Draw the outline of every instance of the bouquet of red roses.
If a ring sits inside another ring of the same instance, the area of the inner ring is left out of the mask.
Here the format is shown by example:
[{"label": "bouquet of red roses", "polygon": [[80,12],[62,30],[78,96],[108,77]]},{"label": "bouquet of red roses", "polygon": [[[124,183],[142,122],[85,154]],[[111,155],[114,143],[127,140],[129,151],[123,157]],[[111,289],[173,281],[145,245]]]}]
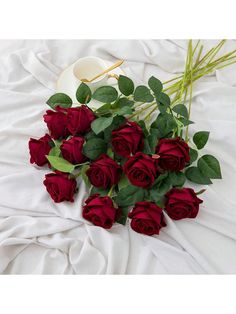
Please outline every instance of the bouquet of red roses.
[{"label": "bouquet of red roses", "polygon": [[[198,151],[204,147],[209,137],[209,132],[204,131],[196,132],[191,142],[186,131],[190,123],[188,110],[184,104],[172,104],[168,95],[163,92],[163,85],[158,79],[152,76],[148,82],[148,86],[143,85],[135,87],[133,81],[128,77],[120,75],[118,79],[119,92],[113,86],[104,86],[97,89],[92,93],[88,85],[83,83],[77,88],[76,97],[79,103],[74,105],[68,95],[61,93],[54,94],[46,103],[51,107],[43,117],[50,133],[37,140],[31,138],[29,142],[30,162],[40,166],[48,165],[52,172],[45,175],[44,185],[54,202],[74,201],[74,195],[78,190],[78,180],[82,179],[87,186],[90,196],[85,200],[82,213],[83,217],[95,225],[108,229],[116,222],[125,224],[128,217],[131,221],[131,227],[136,231],[148,235],[159,234],[159,230],[166,225],[163,213],[164,210],[171,219],[195,218],[199,210],[199,204],[203,202],[192,188],[184,187],[186,179],[199,184],[212,184],[211,179],[221,178],[220,166],[216,158],[210,155],[203,155],[198,159]],[[92,99],[100,102],[101,106],[96,110],[91,107]],[[141,118],[144,113],[148,114]]]}]

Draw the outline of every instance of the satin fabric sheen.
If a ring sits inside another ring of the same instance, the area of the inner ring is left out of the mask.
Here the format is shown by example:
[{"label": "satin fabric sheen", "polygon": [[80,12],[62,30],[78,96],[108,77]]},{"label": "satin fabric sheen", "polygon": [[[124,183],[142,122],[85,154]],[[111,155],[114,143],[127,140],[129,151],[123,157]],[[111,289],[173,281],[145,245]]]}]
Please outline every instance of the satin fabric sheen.
[{"label": "satin fabric sheen", "polygon": [[[40,168],[29,163],[28,143],[29,137],[38,138],[44,135],[47,130],[42,117],[48,108],[45,102],[55,91],[57,77],[62,70],[80,57],[92,55],[112,61],[125,58],[124,71],[138,84],[146,82],[150,76],[154,75],[164,81],[172,78],[180,73],[184,68],[187,45],[185,40],[172,41],[166,40],[119,40],[115,41],[101,40],[36,40],[32,41],[16,40],[14,41],[1,41],[0,50],[0,273],[5,274],[210,274],[214,273],[221,274],[236,273],[236,207],[235,188],[236,166],[235,162],[236,152],[236,65],[220,70],[194,84],[192,111],[192,119],[196,123],[190,126],[190,135],[198,130],[210,131],[210,139],[204,151],[216,156],[221,163],[223,180],[213,180],[214,184],[206,187],[207,191],[201,197],[203,201],[197,218],[174,221],[165,215],[167,227],[163,228],[158,236],[149,237],[134,232],[129,225],[125,226],[115,224],[110,231],[92,225],[81,217],[81,206],[87,195],[84,184],[80,182],[79,191],[73,204],[67,203],[54,204],[43,185],[44,174],[51,172],[47,167]],[[228,41],[223,52],[236,49],[236,41]],[[210,49],[217,41],[204,41],[205,48]],[[190,184],[197,191],[203,187]]]}]

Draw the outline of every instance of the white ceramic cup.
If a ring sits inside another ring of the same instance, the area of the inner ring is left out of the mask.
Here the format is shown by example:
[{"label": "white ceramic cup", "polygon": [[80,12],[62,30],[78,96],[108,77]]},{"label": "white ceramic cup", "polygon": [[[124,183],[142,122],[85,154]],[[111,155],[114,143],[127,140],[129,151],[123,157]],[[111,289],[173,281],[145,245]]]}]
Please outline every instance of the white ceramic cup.
[{"label": "white ceramic cup", "polygon": [[[90,80],[91,79],[102,72],[108,67],[104,61],[98,57],[88,56],[89,57],[85,57],[78,59],[79,60],[75,62],[73,69],[73,73],[77,81],[78,86],[82,81],[80,80],[82,79],[86,79]],[[108,78],[108,74],[107,73],[90,82],[85,82],[91,89],[93,91],[99,87],[105,85],[107,82]]]}]

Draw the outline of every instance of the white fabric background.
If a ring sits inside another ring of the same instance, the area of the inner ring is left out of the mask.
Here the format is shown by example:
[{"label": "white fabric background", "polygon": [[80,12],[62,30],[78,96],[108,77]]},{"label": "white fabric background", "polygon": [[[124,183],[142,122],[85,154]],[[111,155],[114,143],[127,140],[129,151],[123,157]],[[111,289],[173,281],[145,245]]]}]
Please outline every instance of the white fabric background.
[{"label": "white fabric background", "polygon": [[[159,236],[149,237],[135,233],[130,227],[116,224],[109,231],[93,226],[81,217],[81,205],[86,195],[82,184],[73,204],[54,204],[48,195],[42,183],[45,174],[50,171],[46,168],[40,169],[29,164],[28,141],[30,137],[38,138],[46,133],[46,127],[41,117],[47,108],[45,101],[55,90],[55,83],[60,72],[80,57],[91,55],[102,57],[108,60],[125,59],[124,69],[137,83],[144,82],[153,74],[163,80],[171,78],[183,70],[185,59],[187,42],[183,40],[173,41],[161,40],[123,41],[93,40],[87,41],[49,40],[21,41],[0,41],[0,273],[9,274],[187,274],[236,273],[236,208],[235,185],[236,167],[235,163],[236,151],[236,66],[221,70],[194,85],[192,118],[196,123],[190,127],[190,134],[197,130],[210,130],[210,140],[203,153],[212,153],[220,160],[224,180],[214,180],[214,184],[207,187],[207,192],[200,197],[204,200],[197,219],[191,220],[173,221],[167,217],[168,226],[162,229]],[[229,41],[223,51],[236,50],[236,41]],[[215,41],[205,41],[204,45],[208,48],[215,44]]]}]

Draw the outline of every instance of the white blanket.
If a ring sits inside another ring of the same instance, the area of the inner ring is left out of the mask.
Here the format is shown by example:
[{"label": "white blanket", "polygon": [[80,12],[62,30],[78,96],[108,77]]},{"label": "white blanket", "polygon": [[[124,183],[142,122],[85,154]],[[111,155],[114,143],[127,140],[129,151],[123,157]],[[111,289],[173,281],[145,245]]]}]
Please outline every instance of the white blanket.
[{"label": "white blanket", "polygon": [[[80,57],[88,55],[98,56],[108,60],[125,59],[124,69],[137,83],[146,82],[152,74],[164,81],[183,70],[185,60],[187,41],[148,40],[138,41],[127,40],[123,41],[94,40],[90,41],[83,40],[69,41],[65,40],[45,41],[0,41],[0,273],[7,274],[158,274],[169,274],[236,273],[236,205],[235,188],[236,166],[236,66],[221,70],[195,84],[194,88],[192,118],[196,123],[189,128],[192,135],[196,130],[210,130],[210,139],[204,153],[211,153],[219,159],[222,168],[223,180],[214,180],[214,184],[207,187],[207,192],[200,197],[204,200],[197,218],[173,221],[167,217],[168,226],[162,229],[159,236],[148,237],[134,232],[130,227],[117,224],[109,231],[92,225],[81,217],[81,205],[86,195],[85,186],[82,184],[73,204],[66,203],[54,204],[42,183],[45,174],[50,172],[46,167],[40,169],[29,164],[28,141],[30,137],[38,138],[46,133],[46,126],[41,118],[47,107],[45,102],[55,90],[55,85],[59,72]],[[224,51],[236,50],[236,41],[229,41]],[[215,44],[215,41],[205,41],[204,45],[208,48]]]}]

